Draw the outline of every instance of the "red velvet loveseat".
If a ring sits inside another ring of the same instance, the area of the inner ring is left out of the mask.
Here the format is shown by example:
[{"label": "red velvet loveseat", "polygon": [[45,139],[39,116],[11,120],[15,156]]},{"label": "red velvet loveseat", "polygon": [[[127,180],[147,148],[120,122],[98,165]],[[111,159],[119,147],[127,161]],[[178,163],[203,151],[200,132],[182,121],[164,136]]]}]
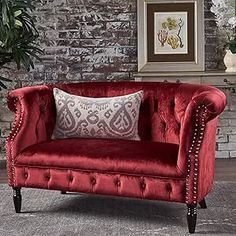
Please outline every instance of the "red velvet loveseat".
[{"label": "red velvet loveseat", "polygon": [[[10,92],[8,96],[8,106],[15,114],[15,120],[10,134],[6,142],[8,177],[9,185],[13,187],[15,209],[17,213],[21,211],[21,187],[59,190],[63,193],[68,191],[120,196],[178,202],[187,204],[187,216],[189,232],[193,234],[195,230],[198,202],[202,208],[207,208],[204,198],[212,188],[214,174],[215,144],[217,117],[224,110],[226,103],[225,95],[218,89],[208,86],[185,84],[159,83],[125,82],[92,82],[88,83],[46,85],[22,88]],[[108,97],[129,94],[140,90],[144,90],[144,97],[140,108],[139,125],[139,134],[141,141],[105,139],[82,139],[76,138],[56,140],[51,139],[52,134],[55,123],[55,105],[52,91],[55,86],[69,93],[89,97]]]}]

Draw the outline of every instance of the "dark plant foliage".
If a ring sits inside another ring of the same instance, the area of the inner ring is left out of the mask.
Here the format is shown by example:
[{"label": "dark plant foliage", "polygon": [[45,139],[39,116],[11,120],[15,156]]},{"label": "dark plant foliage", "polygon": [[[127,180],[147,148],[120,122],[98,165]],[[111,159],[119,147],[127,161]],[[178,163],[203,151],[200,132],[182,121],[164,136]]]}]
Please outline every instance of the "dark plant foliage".
[{"label": "dark plant foliage", "polygon": [[[34,10],[34,6],[32,4],[32,0],[1,0],[0,3],[0,68],[6,67],[6,63],[14,62],[19,70],[22,67],[28,70],[34,67],[33,58],[40,60],[38,55],[42,53],[42,51],[36,42],[36,40],[39,36],[37,29],[35,27],[35,21],[33,17],[30,13]],[[6,88],[6,85],[2,82],[10,82],[11,80],[5,78],[0,75],[0,88]]]}]

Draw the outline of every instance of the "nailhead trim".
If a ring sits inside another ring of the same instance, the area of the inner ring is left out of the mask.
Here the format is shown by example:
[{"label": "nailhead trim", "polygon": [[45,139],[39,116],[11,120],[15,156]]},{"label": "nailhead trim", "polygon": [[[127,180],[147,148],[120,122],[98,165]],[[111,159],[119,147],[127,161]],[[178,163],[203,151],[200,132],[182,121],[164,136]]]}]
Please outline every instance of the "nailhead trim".
[{"label": "nailhead trim", "polygon": [[197,207],[191,207],[193,208],[189,207],[188,206],[187,215],[192,216],[196,215],[197,213]]},{"label": "nailhead trim", "polygon": [[[191,145],[188,152],[187,167],[186,188],[186,203],[188,204],[192,203],[191,200],[192,198],[195,205],[197,202],[197,190],[198,170],[198,157],[200,148],[203,138],[205,127],[205,121],[207,110],[206,106],[204,105],[199,105],[196,110],[195,127]],[[202,118],[200,119],[199,120],[200,112],[202,112]],[[190,183],[192,183],[192,189],[189,188]],[[191,174],[191,170],[193,170],[193,174]]]},{"label": "nailhead trim", "polygon": [[19,103],[20,108],[18,112],[17,105],[18,98],[15,98],[13,101],[15,109],[15,118],[9,135],[7,139],[6,138],[6,143],[10,144],[10,151],[8,155],[7,153],[7,159],[11,165],[12,176],[11,177],[9,171],[8,173],[8,177],[9,181],[12,177],[13,184],[14,187],[16,184],[16,180],[14,166],[13,149],[13,143],[15,138],[20,130],[22,124],[23,118],[23,111],[21,103]]}]

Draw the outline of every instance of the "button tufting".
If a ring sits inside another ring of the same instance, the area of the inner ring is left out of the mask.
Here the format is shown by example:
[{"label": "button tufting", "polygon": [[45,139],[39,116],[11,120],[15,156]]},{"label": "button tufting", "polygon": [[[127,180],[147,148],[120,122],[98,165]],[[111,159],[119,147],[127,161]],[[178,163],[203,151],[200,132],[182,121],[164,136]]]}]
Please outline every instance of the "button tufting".
[{"label": "button tufting", "polygon": [[68,178],[69,182],[72,182],[73,180],[73,176],[69,176]]},{"label": "button tufting", "polygon": [[48,174],[49,175],[45,175],[45,179],[48,180],[50,180],[50,175]]},{"label": "button tufting", "polygon": [[118,187],[120,187],[121,183],[119,179],[118,179],[116,180],[115,181],[115,185]]},{"label": "button tufting", "polygon": [[91,180],[92,185],[95,185],[96,184],[96,180],[95,177],[91,177],[90,182]]},{"label": "button tufting", "polygon": [[172,187],[170,183],[169,182],[166,186],[166,190],[169,192],[173,191],[172,190]]},{"label": "button tufting", "polygon": [[180,124],[178,122],[177,125],[175,129],[175,132],[178,136],[180,132]]},{"label": "button tufting", "polygon": [[181,124],[179,122],[177,125],[178,127],[179,132],[181,128]]},{"label": "button tufting", "polygon": [[146,184],[143,182],[142,183],[141,181],[140,186],[143,191],[146,187]]},{"label": "button tufting", "polygon": [[26,173],[24,174],[25,178],[28,178],[28,174]]},{"label": "button tufting", "polygon": [[165,121],[163,121],[160,123],[161,129],[165,130],[166,129],[166,125]]},{"label": "button tufting", "polygon": [[44,105],[40,105],[40,107],[39,108],[41,113],[44,113],[45,112],[45,108]]},{"label": "button tufting", "polygon": [[154,112],[158,112],[158,101],[156,97],[154,100]]},{"label": "button tufting", "polygon": [[173,109],[175,107],[175,103],[174,100],[172,100],[170,101],[170,105]]}]

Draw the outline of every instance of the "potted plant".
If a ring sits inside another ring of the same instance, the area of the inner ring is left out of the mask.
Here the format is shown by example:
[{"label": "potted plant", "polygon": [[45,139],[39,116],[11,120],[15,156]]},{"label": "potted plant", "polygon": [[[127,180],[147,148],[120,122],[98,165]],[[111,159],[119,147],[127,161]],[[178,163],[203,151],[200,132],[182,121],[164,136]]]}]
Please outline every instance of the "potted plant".
[{"label": "potted plant", "polygon": [[[33,57],[39,60],[41,59],[37,56],[43,52],[38,46],[36,41],[39,36],[37,29],[35,27],[35,21],[33,17],[30,13],[34,8],[31,0],[1,0],[0,3],[0,68],[12,69],[8,67],[9,62],[12,65],[16,65],[17,69],[24,68],[29,71],[32,68],[34,68]],[[0,90],[8,87],[4,83],[12,81],[0,75]]]},{"label": "potted plant", "polygon": [[224,59],[224,63],[226,67],[226,72],[236,72],[236,17],[234,16],[230,18],[227,23],[228,23],[228,25],[231,30],[231,34],[227,34],[228,38],[228,41],[226,45],[226,53]]},{"label": "potted plant", "polygon": [[230,28],[231,28],[233,33],[231,34],[233,35],[229,35],[228,33],[228,44],[227,44],[229,49],[233,54],[236,53],[236,17],[234,17],[236,16],[232,17],[228,20],[228,24]]},{"label": "potted plant", "polygon": [[222,52],[221,56],[225,51],[224,63],[226,67],[226,72],[236,72],[236,16],[236,0],[212,0],[212,4],[211,11],[215,14],[216,18],[216,22],[219,30],[220,35],[220,45],[218,46],[218,50]]}]

